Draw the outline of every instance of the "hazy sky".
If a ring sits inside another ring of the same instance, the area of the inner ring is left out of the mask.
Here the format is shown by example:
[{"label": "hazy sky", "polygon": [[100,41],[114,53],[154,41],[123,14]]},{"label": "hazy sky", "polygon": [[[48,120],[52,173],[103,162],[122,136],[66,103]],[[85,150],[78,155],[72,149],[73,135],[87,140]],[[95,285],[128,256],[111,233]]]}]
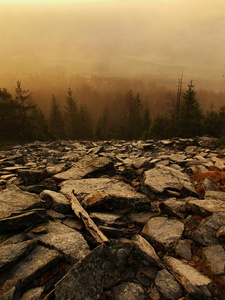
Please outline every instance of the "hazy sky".
[{"label": "hazy sky", "polygon": [[225,0],[71,0],[32,0],[0,0],[0,73],[22,73],[65,72],[77,74],[91,74],[95,73],[110,75],[163,74],[178,76],[183,71],[191,76],[210,76],[221,79],[225,72]]}]

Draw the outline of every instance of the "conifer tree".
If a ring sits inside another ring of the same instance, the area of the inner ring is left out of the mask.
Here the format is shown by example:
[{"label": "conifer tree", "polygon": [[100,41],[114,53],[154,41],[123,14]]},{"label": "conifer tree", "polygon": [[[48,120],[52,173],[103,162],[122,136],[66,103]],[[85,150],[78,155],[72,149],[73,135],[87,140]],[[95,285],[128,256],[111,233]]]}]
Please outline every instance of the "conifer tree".
[{"label": "conifer tree", "polygon": [[104,113],[100,116],[96,126],[95,133],[95,138],[99,140],[103,140],[110,139],[111,137],[110,121],[109,112],[107,108],[102,112]]},{"label": "conifer tree", "polygon": [[59,105],[53,93],[52,97],[51,102],[50,121],[49,119],[50,125],[50,130],[53,135],[54,138],[64,138],[64,122],[61,110]]},{"label": "conifer tree", "polygon": [[18,102],[19,106],[19,111],[22,124],[23,123],[25,122],[26,123],[32,110],[35,106],[32,102],[32,93],[29,93],[29,90],[23,90],[21,85],[21,81],[18,80],[15,89],[16,94],[15,96],[15,100]]},{"label": "conifer tree", "polygon": [[126,95],[125,108],[125,112],[126,132],[126,138],[131,139],[136,139],[140,138],[142,129],[142,105],[141,100],[139,94],[135,96],[132,91],[131,89],[130,92]]},{"label": "conifer tree", "polygon": [[79,108],[78,119],[78,138],[81,139],[91,139],[93,134],[93,126],[91,116],[88,109],[86,104],[82,103]]},{"label": "conifer tree", "polygon": [[12,95],[5,88],[1,89],[0,87],[0,136],[1,140],[9,140],[18,138],[19,134],[19,123],[18,106],[17,102],[13,99]]},{"label": "conifer tree", "polygon": [[181,136],[186,137],[193,137],[197,135],[201,135],[202,133],[203,114],[198,101],[196,98],[196,91],[194,90],[194,86],[192,82],[191,80],[188,86],[188,90],[183,94],[183,101],[181,105],[180,118],[180,124]]},{"label": "conifer tree", "polygon": [[66,136],[71,139],[76,139],[78,136],[78,109],[76,101],[72,94],[74,94],[73,93],[70,87],[68,89],[68,94],[66,98],[65,115],[65,128]]}]

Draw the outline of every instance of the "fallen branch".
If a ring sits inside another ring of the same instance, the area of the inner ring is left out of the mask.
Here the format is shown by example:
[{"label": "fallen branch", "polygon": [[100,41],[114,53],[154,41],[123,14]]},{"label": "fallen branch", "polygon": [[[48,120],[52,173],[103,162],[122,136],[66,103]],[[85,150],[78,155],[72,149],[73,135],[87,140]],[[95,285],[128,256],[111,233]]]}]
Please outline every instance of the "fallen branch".
[{"label": "fallen branch", "polygon": [[84,222],[86,228],[95,239],[98,243],[102,243],[109,242],[108,238],[102,233],[97,226],[89,216],[87,212],[85,210],[81,205],[77,199],[74,194],[74,191],[67,193],[65,193],[65,196],[69,199],[71,206],[71,207],[74,212],[76,216]]}]

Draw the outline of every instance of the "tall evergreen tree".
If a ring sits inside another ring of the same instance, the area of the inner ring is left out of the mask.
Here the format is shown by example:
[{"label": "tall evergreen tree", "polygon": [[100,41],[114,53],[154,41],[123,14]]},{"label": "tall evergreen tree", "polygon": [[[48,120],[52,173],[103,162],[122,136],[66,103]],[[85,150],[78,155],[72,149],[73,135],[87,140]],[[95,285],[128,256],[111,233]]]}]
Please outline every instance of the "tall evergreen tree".
[{"label": "tall evergreen tree", "polygon": [[65,115],[65,128],[66,136],[71,139],[76,139],[78,136],[78,109],[76,101],[72,94],[74,94],[73,93],[70,87],[68,89],[68,94],[66,98]]},{"label": "tall evergreen tree", "polygon": [[146,107],[144,111],[143,119],[142,124],[142,139],[147,139],[148,137],[150,127],[151,123],[150,115],[148,107]]},{"label": "tall evergreen tree", "polygon": [[59,105],[53,93],[52,97],[51,102],[50,121],[49,119],[50,125],[50,130],[54,137],[55,138],[64,138],[64,122],[62,113]]},{"label": "tall evergreen tree", "polygon": [[18,103],[14,100],[13,99],[11,94],[5,88],[1,89],[0,87],[0,136],[1,140],[5,140],[18,139],[19,133],[19,122],[18,107]]},{"label": "tall evergreen tree", "polygon": [[126,134],[126,138],[131,139],[136,139],[140,138],[142,130],[142,105],[141,100],[139,94],[135,96],[132,91],[131,89],[130,92],[126,95],[125,108],[125,115],[126,129],[127,133]]},{"label": "tall evergreen tree", "polygon": [[31,113],[35,106],[32,102],[32,93],[29,93],[29,90],[23,90],[22,87],[21,81],[18,80],[15,89],[16,94],[15,96],[15,100],[18,102],[19,106],[19,110],[21,121],[23,124],[24,122],[26,123],[29,118],[30,113]]},{"label": "tall evergreen tree", "polygon": [[82,103],[79,108],[78,121],[78,138],[81,139],[91,139],[93,134],[93,126],[91,116],[86,104]]},{"label": "tall evergreen tree", "polygon": [[188,90],[183,94],[183,101],[181,105],[180,118],[180,126],[181,136],[186,137],[193,137],[197,135],[201,135],[202,134],[202,130],[203,114],[198,101],[196,98],[196,91],[194,90],[194,86],[191,80],[188,86]]},{"label": "tall evergreen tree", "polygon": [[110,120],[109,113],[108,109],[106,109],[102,112],[104,113],[100,116],[96,126],[95,133],[95,138],[99,140],[103,140],[110,139],[112,134],[110,126]]}]

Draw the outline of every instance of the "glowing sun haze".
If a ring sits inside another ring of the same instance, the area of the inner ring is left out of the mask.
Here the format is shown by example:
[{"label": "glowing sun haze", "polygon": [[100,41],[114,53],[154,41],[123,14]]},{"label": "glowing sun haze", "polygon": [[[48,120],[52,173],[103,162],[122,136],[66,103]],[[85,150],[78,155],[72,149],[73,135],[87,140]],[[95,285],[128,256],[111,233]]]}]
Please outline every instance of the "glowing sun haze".
[{"label": "glowing sun haze", "polygon": [[110,75],[156,74],[160,73],[178,76],[183,71],[192,76],[206,76],[220,79],[225,72],[225,0],[98,0],[29,0],[0,0],[0,34],[1,38],[0,57],[0,74],[45,73],[61,72],[79,74],[90,74],[95,73]]}]

